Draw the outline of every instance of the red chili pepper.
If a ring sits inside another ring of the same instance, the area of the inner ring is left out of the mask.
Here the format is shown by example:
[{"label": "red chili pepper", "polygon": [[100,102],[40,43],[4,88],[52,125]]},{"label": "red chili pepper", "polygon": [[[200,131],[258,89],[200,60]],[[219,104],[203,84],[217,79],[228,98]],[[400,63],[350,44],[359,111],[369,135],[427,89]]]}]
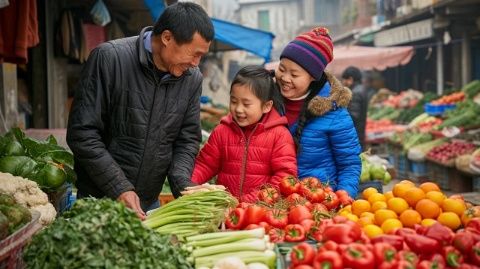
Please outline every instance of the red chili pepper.
[{"label": "red chili pepper", "polygon": [[285,234],[285,240],[288,242],[297,242],[304,241],[305,239],[305,232],[303,226],[302,226],[299,224],[290,224],[285,227],[286,236]]},{"label": "red chili pepper", "polygon": [[477,242],[472,248],[470,256],[470,259],[475,265],[480,266],[480,242]]},{"label": "red chili pepper", "polygon": [[366,246],[362,244],[356,243],[350,243],[347,247],[342,254],[343,258],[344,268],[350,268],[355,269],[374,268],[375,264],[374,256],[372,252],[368,250]]},{"label": "red chili pepper", "polygon": [[437,253],[440,249],[440,245],[438,241],[422,235],[416,235],[408,234],[403,237],[405,242],[407,245],[413,252],[421,254],[426,254]]},{"label": "red chili pepper", "polygon": [[230,229],[241,229],[244,227],[245,221],[245,210],[241,208],[234,208],[229,214],[225,222],[226,227]]},{"label": "red chili pepper", "polygon": [[398,251],[402,250],[403,248],[403,239],[401,236],[395,235],[379,235],[371,240],[371,243],[374,244],[382,242],[387,243],[391,245]]},{"label": "red chili pepper", "polygon": [[470,253],[472,248],[474,244],[474,239],[471,232],[467,231],[463,231],[461,232],[457,232],[454,237],[453,240],[452,245],[462,253],[462,254],[467,255]]},{"label": "red chili pepper", "polygon": [[330,240],[325,242],[324,243],[319,245],[318,248],[317,253],[320,253],[326,251],[337,251],[338,249],[338,244],[335,242]]},{"label": "red chili pepper", "polygon": [[303,242],[293,247],[290,253],[290,255],[291,261],[294,266],[301,265],[303,264],[308,265],[312,264],[315,257],[315,250],[312,245],[309,244],[305,242]]},{"label": "red chili pepper", "polygon": [[356,224],[352,225],[345,223],[341,223],[337,224],[334,224],[330,226],[326,227],[323,236],[323,240],[332,240],[340,244],[348,244],[357,241],[360,237],[362,232],[360,227]]},{"label": "red chili pepper", "polygon": [[389,262],[393,261],[396,255],[397,251],[393,246],[387,243],[380,242],[373,245],[373,251],[377,265],[381,265],[384,261]]},{"label": "red chili pepper", "polygon": [[413,265],[414,266],[416,266],[419,260],[418,256],[413,252],[411,251],[406,250],[402,250],[397,253],[397,258],[396,256],[397,261],[405,261]]},{"label": "red chili pepper", "polygon": [[436,240],[442,245],[450,245],[453,239],[454,235],[454,234],[451,229],[450,229],[443,225],[437,222],[431,226],[428,227],[424,235],[428,237]]},{"label": "red chili pepper", "polygon": [[317,254],[315,258],[313,263],[314,269],[342,269],[343,267],[343,263],[342,258],[338,252],[330,250],[327,250]]},{"label": "red chili pepper", "polygon": [[283,242],[285,239],[285,232],[283,229],[273,228],[268,233],[271,241],[275,243],[279,242]]},{"label": "red chili pepper", "polygon": [[452,267],[453,268],[458,268],[463,262],[463,256],[460,252],[460,251],[456,249],[452,246],[445,246],[442,250],[443,255],[448,266]]}]

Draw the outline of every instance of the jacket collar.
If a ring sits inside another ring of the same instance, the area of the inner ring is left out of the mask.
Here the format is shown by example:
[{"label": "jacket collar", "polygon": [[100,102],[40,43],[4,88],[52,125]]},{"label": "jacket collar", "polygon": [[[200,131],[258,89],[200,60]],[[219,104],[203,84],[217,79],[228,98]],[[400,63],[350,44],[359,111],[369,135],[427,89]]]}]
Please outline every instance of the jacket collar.
[{"label": "jacket collar", "polygon": [[[281,116],[275,108],[272,108],[270,112],[264,115],[262,119],[258,124],[258,127],[256,128],[256,132],[265,130],[281,125],[287,126],[288,125],[288,121],[285,116]],[[239,125],[234,121],[232,116],[230,112],[228,115],[222,118],[221,123],[227,125],[231,127],[235,130],[240,130],[234,127]]]},{"label": "jacket collar", "polygon": [[310,114],[317,117],[325,114],[333,110],[336,110],[340,107],[347,107],[351,99],[352,95],[351,91],[346,87],[343,86],[340,81],[331,74],[325,71],[327,78],[327,82],[320,91],[308,104],[308,110]]}]

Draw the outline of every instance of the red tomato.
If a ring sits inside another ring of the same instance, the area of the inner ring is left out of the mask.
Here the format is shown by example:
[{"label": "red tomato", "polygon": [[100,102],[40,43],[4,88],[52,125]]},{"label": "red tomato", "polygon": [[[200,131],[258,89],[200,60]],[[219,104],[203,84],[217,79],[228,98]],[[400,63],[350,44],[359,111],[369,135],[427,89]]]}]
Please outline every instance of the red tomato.
[{"label": "red tomato", "polygon": [[268,233],[272,228],[272,226],[268,223],[264,221],[263,221],[258,224],[259,226],[264,228],[265,229],[265,233]]},{"label": "red tomato", "polygon": [[262,226],[258,224],[251,224],[247,225],[244,229],[245,230],[250,230],[255,229],[263,227]]},{"label": "red tomato", "polygon": [[289,176],[282,178],[279,184],[280,192],[285,196],[287,196],[293,193],[298,193],[300,189],[300,184],[297,178],[293,176]]},{"label": "red tomato", "polygon": [[264,220],[265,212],[265,208],[257,205],[252,205],[248,207],[245,212],[245,220],[246,218],[245,224],[258,224],[262,221]]},{"label": "red tomato", "polygon": [[312,219],[312,215],[310,211],[306,206],[298,205],[290,209],[290,211],[288,215],[288,219],[290,224],[300,224],[303,220],[308,219]]},{"label": "red tomato", "polygon": [[334,192],[327,192],[325,199],[322,203],[330,210],[335,209],[339,206],[340,202],[337,196]]},{"label": "red tomato", "polygon": [[237,208],[247,209],[250,205],[253,205],[250,203],[244,202],[240,202],[237,206]]},{"label": "red tomato", "polygon": [[302,220],[300,224],[304,227],[306,235],[307,234],[309,234],[313,226],[315,226],[316,222],[314,220],[310,219],[306,219]]},{"label": "red tomato", "polygon": [[259,199],[259,200],[271,205],[275,203],[280,197],[278,190],[272,187],[267,187],[260,189],[260,190],[257,195]]},{"label": "red tomato", "polygon": [[315,187],[319,187],[321,186],[320,181],[318,178],[312,177],[306,177],[299,180],[302,185],[305,185],[311,188]]},{"label": "red tomato", "polygon": [[271,226],[278,228],[284,228],[288,223],[288,214],[286,211],[278,209],[271,209],[266,212],[265,219]]},{"label": "red tomato", "polygon": [[270,239],[271,242],[275,243],[280,242],[284,242],[285,238],[285,232],[283,229],[273,228],[268,232]]},{"label": "red tomato", "polygon": [[289,205],[294,206],[292,205],[297,205],[305,202],[307,200],[304,197],[297,193],[292,193],[294,194],[290,194],[286,199]]}]

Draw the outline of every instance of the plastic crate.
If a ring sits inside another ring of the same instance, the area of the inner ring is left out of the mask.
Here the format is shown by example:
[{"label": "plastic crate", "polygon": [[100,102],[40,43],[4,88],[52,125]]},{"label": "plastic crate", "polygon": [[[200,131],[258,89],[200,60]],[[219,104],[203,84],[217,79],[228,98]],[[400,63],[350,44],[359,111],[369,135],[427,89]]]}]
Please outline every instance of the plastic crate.
[{"label": "plastic crate", "polygon": [[72,205],[72,198],[71,200],[72,192],[72,184],[70,183],[66,183],[57,190],[54,192],[47,192],[47,195],[50,202],[54,207],[57,212],[57,214],[59,214],[69,209]]},{"label": "plastic crate", "polygon": [[477,176],[473,178],[472,183],[472,187],[474,192],[480,192],[480,176]]},{"label": "plastic crate", "polygon": [[454,171],[451,176],[453,176],[449,179],[449,183],[450,191],[451,191],[455,193],[464,193],[471,192],[473,189],[473,177],[471,174],[467,174],[460,171],[456,169],[451,169]]},{"label": "plastic crate", "polygon": [[400,179],[404,179],[409,177],[410,167],[410,161],[407,157],[406,154],[399,154],[397,171],[399,180]]},{"label": "plastic crate", "polygon": [[368,182],[363,182],[359,183],[358,191],[357,195],[357,199],[360,198],[363,191],[368,188],[371,187],[376,188],[379,193],[383,193],[383,185],[381,181],[366,181]]},{"label": "plastic crate", "polygon": [[424,111],[428,114],[434,116],[442,115],[446,111],[454,109],[457,106],[454,104],[437,105],[433,105],[430,103],[428,103],[424,105]]},{"label": "plastic crate", "polygon": [[455,176],[454,174],[455,172],[453,168],[447,167],[431,161],[427,162],[428,175],[431,181],[437,183],[442,190],[450,190],[450,187],[449,180]]},{"label": "plastic crate", "polygon": [[409,178],[417,182],[418,183],[422,183],[428,181],[429,181],[427,165],[425,161],[419,162],[410,160]]}]

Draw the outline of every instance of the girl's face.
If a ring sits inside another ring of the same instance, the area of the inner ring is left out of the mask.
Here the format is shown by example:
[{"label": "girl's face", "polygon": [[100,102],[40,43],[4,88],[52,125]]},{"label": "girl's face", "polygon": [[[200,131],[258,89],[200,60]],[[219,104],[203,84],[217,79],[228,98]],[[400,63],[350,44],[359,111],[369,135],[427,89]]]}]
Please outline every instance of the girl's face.
[{"label": "girl's face", "polygon": [[280,87],[281,93],[285,98],[290,99],[294,99],[303,96],[307,93],[309,85],[314,79],[307,71],[297,64],[291,60],[286,58],[282,58],[279,65],[276,70],[275,73],[276,80]]},{"label": "girl's face", "polygon": [[271,110],[273,103],[271,100],[264,103],[257,97],[254,94],[248,85],[234,84],[232,88],[230,96],[230,112],[232,116],[235,121],[240,127],[244,127],[259,122],[263,114],[267,113]]}]

